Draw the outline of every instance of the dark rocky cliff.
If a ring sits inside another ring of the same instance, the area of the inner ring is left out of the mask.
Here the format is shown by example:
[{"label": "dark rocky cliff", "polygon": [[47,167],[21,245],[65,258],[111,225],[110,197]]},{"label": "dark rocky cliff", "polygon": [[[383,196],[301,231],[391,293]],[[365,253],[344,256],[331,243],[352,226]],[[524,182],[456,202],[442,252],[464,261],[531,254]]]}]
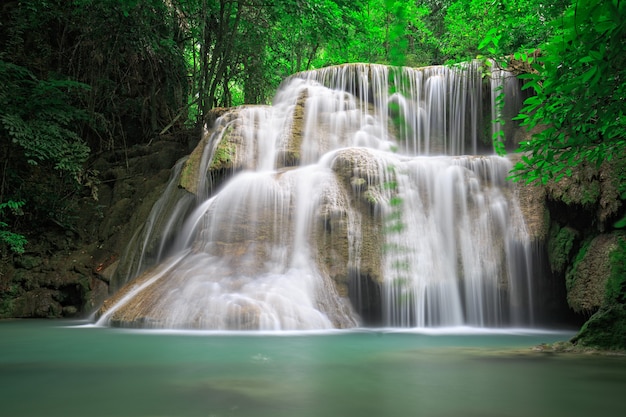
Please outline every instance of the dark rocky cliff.
[{"label": "dark rocky cliff", "polygon": [[579,345],[606,348],[626,349],[626,271],[624,266],[626,262],[626,231],[619,223],[626,213],[623,197],[620,193],[624,176],[626,160],[613,160],[598,168],[584,165],[573,171],[572,175],[546,187],[546,202],[550,216],[550,228],[547,240],[548,256],[552,273],[565,284],[567,291],[567,302],[572,311],[586,321],[579,333],[571,342]]}]

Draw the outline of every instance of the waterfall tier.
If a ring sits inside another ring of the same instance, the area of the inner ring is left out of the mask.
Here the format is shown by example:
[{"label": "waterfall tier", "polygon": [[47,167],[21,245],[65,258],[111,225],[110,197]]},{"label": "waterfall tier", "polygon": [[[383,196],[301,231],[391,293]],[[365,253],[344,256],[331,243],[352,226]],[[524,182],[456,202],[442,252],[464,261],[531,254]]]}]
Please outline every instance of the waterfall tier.
[{"label": "waterfall tier", "polygon": [[501,76],[485,80],[479,62],[454,67],[392,68],[378,65],[352,64],[296,74],[283,82],[271,106],[249,106],[225,110],[215,121],[192,154],[178,164],[166,191],[120,264],[114,286],[122,287],[99,311],[99,324],[139,327],[272,330],[342,328],[372,324],[390,326],[497,326],[531,323],[533,314],[531,245],[513,187],[504,181],[511,166],[507,159],[491,155],[491,91],[508,79]]}]

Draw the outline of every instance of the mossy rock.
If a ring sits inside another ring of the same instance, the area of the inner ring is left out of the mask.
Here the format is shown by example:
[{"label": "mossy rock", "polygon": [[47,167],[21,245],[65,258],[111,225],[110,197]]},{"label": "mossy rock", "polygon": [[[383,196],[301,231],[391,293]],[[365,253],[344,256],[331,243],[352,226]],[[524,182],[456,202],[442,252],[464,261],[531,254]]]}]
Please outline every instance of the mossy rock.
[{"label": "mossy rock", "polygon": [[199,168],[203,152],[208,140],[208,135],[204,135],[200,142],[192,152],[184,163],[180,175],[179,186],[193,194],[197,194],[197,181]]},{"label": "mossy rock", "polygon": [[42,257],[36,256],[26,255],[22,255],[15,258],[15,267],[20,268],[27,270],[32,270],[42,265],[43,261]]},{"label": "mossy rock", "polygon": [[578,231],[568,226],[562,228],[555,224],[554,223],[550,229],[550,231],[547,244],[548,254],[551,270],[556,273],[563,273],[570,261],[575,241],[578,239],[579,235]]},{"label": "mossy rock", "polygon": [[606,290],[606,301],[609,305],[618,304],[626,305],[626,235],[621,234],[618,242],[619,246],[617,249],[610,254],[612,266],[611,274],[607,283]]},{"label": "mossy rock", "polygon": [[594,239],[583,244],[576,257],[574,263],[566,275],[567,298],[569,306],[577,313],[593,314],[605,303],[607,281],[611,274],[611,262],[610,255],[618,246],[619,233],[597,235]]},{"label": "mossy rock", "polygon": [[558,181],[550,181],[546,188],[548,198],[554,201],[563,203],[569,206],[578,206],[591,214],[598,223],[597,228],[601,231],[605,230],[606,224],[613,216],[617,214],[622,206],[622,200],[620,196],[624,190],[624,177],[626,158],[616,158],[611,161],[605,161],[599,168],[591,164],[582,163],[572,169],[572,175],[563,177]]},{"label": "mossy rock", "polygon": [[236,146],[228,141],[228,135],[225,133],[223,138],[218,145],[214,153],[212,161],[209,167],[209,170],[214,170],[227,169],[232,168],[235,158],[236,150]]},{"label": "mossy rock", "polygon": [[43,318],[57,318],[62,316],[62,306],[57,300],[59,297],[59,291],[42,288],[39,288],[25,293],[14,300],[12,315],[14,317]]},{"label": "mossy rock", "polygon": [[587,165],[580,165],[572,170],[572,175],[564,177],[557,181],[548,182],[547,186],[548,196],[555,201],[560,201],[568,205],[593,206],[598,200],[601,193],[598,170],[594,167]]},{"label": "mossy rock", "polygon": [[593,347],[605,349],[612,349],[621,350],[626,349],[626,305],[622,304],[620,305],[615,305],[601,309],[592,316],[583,326],[578,334],[571,340],[576,344],[589,347]]},{"label": "mossy rock", "polygon": [[[197,195],[198,193],[198,180],[200,176],[206,174],[200,172],[203,164],[203,159],[208,150],[207,147],[211,147],[215,146],[215,140],[220,140],[213,152],[212,159],[207,170],[219,170],[232,168],[235,161],[235,157],[237,150],[237,143],[241,142],[237,130],[229,123],[236,118],[238,113],[236,109],[220,109],[213,114],[210,124],[206,125],[211,129],[204,133],[201,139],[185,161],[182,168],[179,181],[179,186],[191,193]],[[216,120],[221,117],[219,124]]]}]

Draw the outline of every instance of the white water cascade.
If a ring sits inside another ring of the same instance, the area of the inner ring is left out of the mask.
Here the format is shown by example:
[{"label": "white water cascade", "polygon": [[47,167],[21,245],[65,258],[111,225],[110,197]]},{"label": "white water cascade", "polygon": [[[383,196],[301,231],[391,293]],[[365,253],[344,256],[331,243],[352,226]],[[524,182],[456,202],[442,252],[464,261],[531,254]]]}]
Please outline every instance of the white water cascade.
[{"label": "white water cascade", "polygon": [[[478,62],[461,66],[393,69],[381,65],[353,64],[296,74],[283,82],[271,107],[254,106],[231,109],[217,119],[196,150],[173,175],[168,190],[154,208],[151,222],[126,254],[135,264],[121,272],[123,287],[101,309],[98,324],[138,327],[269,330],[347,328],[371,323],[402,327],[454,326],[496,326],[532,324],[533,307],[530,242],[512,185],[504,181],[511,166],[509,160],[491,154],[491,95]],[[148,247],[159,247],[156,265],[143,261]],[[168,200],[181,201],[180,186],[192,191],[184,199],[187,209]],[[164,224],[162,231],[154,232],[153,224]]]}]

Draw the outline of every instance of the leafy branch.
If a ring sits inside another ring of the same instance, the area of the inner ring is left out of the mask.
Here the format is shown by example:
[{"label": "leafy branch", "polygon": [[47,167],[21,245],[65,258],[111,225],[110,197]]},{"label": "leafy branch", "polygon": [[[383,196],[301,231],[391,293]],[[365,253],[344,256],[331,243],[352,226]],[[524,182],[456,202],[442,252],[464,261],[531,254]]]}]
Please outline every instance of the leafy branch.
[{"label": "leafy branch", "polygon": [[0,123],[0,136],[6,137],[21,150],[28,164],[35,165],[50,161],[55,169],[75,174],[82,170],[82,165],[89,155],[90,149],[75,131],[75,122],[88,120],[86,112],[72,105],[71,97],[78,90],[88,91],[88,85],[68,80],[39,80],[28,70],[17,65],[0,60]]},{"label": "leafy branch", "polygon": [[[537,72],[519,76],[527,81],[524,88],[533,90],[534,95],[527,99],[521,112],[517,119],[530,129],[545,126],[542,131],[520,145],[520,150],[524,155],[513,171],[513,179],[545,183],[550,180],[558,180],[571,174],[571,168],[586,161],[597,166],[616,157],[621,157],[626,146],[626,119],[623,102],[626,95],[626,61],[623,41],[626,34],[626,2],[611,0],[592,1],[580,0],[567,11],[562,20],[558,21],[560,33],[544,46],[541,63],[536,62],[531,65]],[[622,198],[626,190],[626,185],[621,181]]]},{"label": "leafy branch", "polygon": [[15,215],[19,215],[22,213],[21,208],[25,203],[22,201],[16,201],[10,200],[0,204],[0,243],[6,244],[14,252],[20,254],[24,252],[24,247],[27,243],[26,239],[23,235],[6,230],[4,230],[10,226],[4,221],[6,218],[5,210],[10,210]]}]

